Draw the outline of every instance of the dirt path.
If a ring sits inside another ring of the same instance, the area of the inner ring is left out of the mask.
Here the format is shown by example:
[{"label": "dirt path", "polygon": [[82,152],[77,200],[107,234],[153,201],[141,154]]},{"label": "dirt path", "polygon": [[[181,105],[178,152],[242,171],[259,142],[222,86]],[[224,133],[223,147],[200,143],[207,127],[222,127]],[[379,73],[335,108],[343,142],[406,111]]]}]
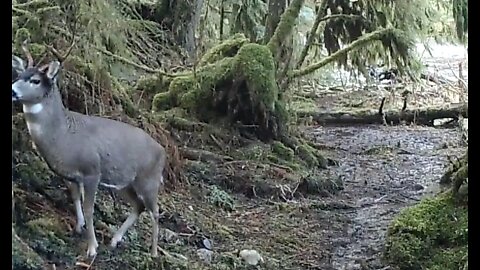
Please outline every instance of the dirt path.
[{"label": "dirt path", "polygon": [[316,141],[325,145],[331,156],[339,161],[339,166],[330,169],[328,174],[340,176],[345,182],[344,191],[339,194],[337,199],[355,206],[353,210],[337,210],[338,220],[344,229],[329,235],[330,239],[332,256],[328,263],[332,269],[365,269],[366,265],[374,269],[382,269],[381,256],[385,233],[388,225],[396,214],[405,207],[414,203],[424,196],[434,191],[448,161],[447,156],[460,155],[464,148],[461,144],[460,136],[455,129],[440,129],[402,126],[394,127],[372,126],[360,127],[336,127],[318,128],[311,131]]}]

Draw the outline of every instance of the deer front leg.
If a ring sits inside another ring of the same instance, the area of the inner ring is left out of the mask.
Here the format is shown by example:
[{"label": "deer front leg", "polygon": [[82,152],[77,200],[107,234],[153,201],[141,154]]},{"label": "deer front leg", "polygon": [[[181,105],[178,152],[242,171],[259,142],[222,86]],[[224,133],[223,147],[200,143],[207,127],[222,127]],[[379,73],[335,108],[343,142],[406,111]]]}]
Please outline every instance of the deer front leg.
[{"label": "deer front leg", "polygon": [[66,181],[67,185],[68,189],[69,188],[74,205],[76,216],[76,221],[75,232],[79,234],[81,234],[82,230],[85,225],[85,219],[82,208],[81,199],[81,190],[83,187],[83,185],[79,183]]},{"label": "deer front leg", "polygon": [[94,205],[96,193],[99,181],[99,179],[91,177],[92,178],[86,178],[84,182],[85,199],[84,203],[85,221],[86,219],[87,235],[88,243],[87,256],[92,257],[96,256],[96,248],[98,247],[98,243],[96,239],[93,219],[94,209]]}]

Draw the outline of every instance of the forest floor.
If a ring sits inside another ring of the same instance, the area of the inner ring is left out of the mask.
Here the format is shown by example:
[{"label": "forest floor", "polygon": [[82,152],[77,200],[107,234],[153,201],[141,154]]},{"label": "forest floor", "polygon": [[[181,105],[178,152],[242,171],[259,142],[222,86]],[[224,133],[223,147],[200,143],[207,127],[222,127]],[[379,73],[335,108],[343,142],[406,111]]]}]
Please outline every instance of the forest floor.
[{"label": "forest floor", "polygon": [[[293,173],[285,167],[255,162],[247,158],[213,162],[192,161],[187,163],[186,172],[190,185],[182,186],[161,196],[160,200],[164,214],[161,219],[161,259],[150,259],[148,253],[150,219],[143,214],[137,225],[129,231],[124,243],[114,252],[107,247],[114,227],[118,227],[126,217],[128,208],[122,204],[115,203],[106,192],[99,192],[99,205],[95,211],[97,235],[100,244],[99,253],[93,261],[80,256],[86,251],[85,240],[70,234],[75,220],[72,203],[65,205],[66,189],[58,179],[48,182],[48,188],[24,190],[21,186],[14,190],[20,203],[16,211],[20,237],[45,261],[61,269],[250,269],[238,256],[238,251],[244,249],[256,249],[265,260],[257,269],[390,269],[381,260],[386,229],[396,214],[404,208],[437,191],[437,184],[448,163],[448,157],[459,157],[465,150],[458,128],[426,127],[412,125],[384,126],[376,125],[360,126],[307,126],[302,128],[302,132],[321,147],[324,155],[337,163],[327,169],[314,172],[314,177],[327,180],[337,191],[312,192],[302,187],[302,180],[306,176]],[[316,111],[352,107],[377,108],[379,99],[392,91],[381,88],[377,91],[338,91],[326,94],[322,93],[308,102]],[[244,155],[255,146],[258,154],[266,146],[260,145],[229,149],[234,143],[225,144],[220,138],[212,136],[206,141],[195,133],[178,135],[184,145],[222,154],[240,152]],[[415,105],[449,103],[458,102],[458,96],[447,93],[449,88],[429,85],[415,95]],[[456,63],[463,58],[448,59],[437,57],[437,61],[449,73],[444,63]],[[46,228],[49,233],[38,233]],[[391,101],[392,106],[397,106],[397,102]]]}]

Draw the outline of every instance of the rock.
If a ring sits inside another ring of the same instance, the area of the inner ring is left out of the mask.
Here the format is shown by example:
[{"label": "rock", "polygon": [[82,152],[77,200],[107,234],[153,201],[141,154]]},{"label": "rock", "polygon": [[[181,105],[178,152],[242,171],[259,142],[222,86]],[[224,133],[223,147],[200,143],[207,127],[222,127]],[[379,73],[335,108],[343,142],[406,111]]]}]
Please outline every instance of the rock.
[{"label": "rock", "polygon": [[208,238],[204,238],[202,242],[204,247],[205,248],[209,250],[212,250],[212,246],[211,242]]},{"label": "rock", "polygon": [[205,248],[201,248],[197,250],[197,256],[198,256],[200,260],[204,261],[206,263],[210,264],[212,260],[213,254],[214,253],[210,250]]},{"label": "rock", "polygon": [[168,242],[172,242],[176,237],[177,239],[178,234],[168,229],[164,229],[163,232],[163,236],[164,240]]},{"label": "rock", "polygon": [[255,266],[256,265],[260,262],[262,262],[263,264],[264,261],[262,257],[257,250],[248,250],[244,249],[239,252],[239,255],[247,264]]},{"label": "rock", "polygon": [[419,184],[414,184],[412,188],[413,188],[414,191],[419,191],[425,189],[425,187],[423,185]]}]

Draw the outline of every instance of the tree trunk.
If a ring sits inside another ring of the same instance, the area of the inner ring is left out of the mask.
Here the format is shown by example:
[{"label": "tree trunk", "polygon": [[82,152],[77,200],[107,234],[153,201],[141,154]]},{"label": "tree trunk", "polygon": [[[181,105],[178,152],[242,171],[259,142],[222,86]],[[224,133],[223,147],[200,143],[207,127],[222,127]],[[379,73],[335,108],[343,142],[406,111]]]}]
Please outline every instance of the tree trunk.
[{"label": "tree trunk", "polygon": [[192,63],[196,55],[196,45],[195,36],[196,30],[199,24],[204,0],[196,0],[192,1],[186,0],[170,0],[166,13],[173,17],[172,25],[171,29],[174,34],[176,40],[186,51],[188,55],[188,58]]},{"label": "tree trunk", "polygon": [[287,7],[287,0],[269,0],[268,3],[268,14],[267,16],[265,28],[264,43],[267,43],[273,35],[280,21],[280,19],[282,15],[285,11]]}]

